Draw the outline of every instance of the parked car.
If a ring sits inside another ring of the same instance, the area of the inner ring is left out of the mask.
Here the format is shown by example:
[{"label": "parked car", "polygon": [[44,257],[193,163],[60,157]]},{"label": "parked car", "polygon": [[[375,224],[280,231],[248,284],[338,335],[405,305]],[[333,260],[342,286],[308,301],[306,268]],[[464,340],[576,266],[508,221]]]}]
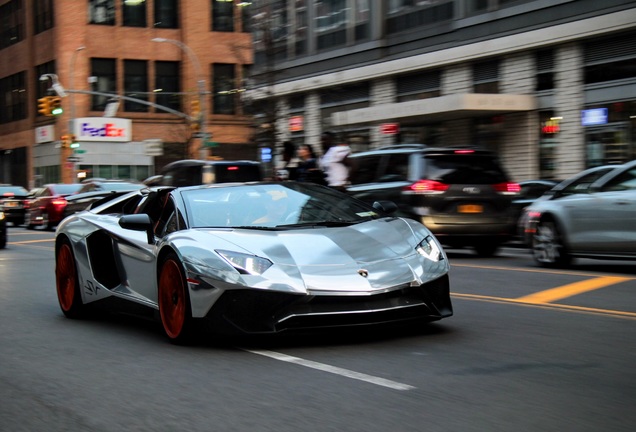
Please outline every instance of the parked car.
[{"label": "parked car", "polygon": [[163,177],[159,180],[161,185],[182,187],[187,186],[207,184],[239,182],[259,181],[263,179],[260,163],[255,161],[230,161],[220,160],[216,161],[188,160],[182,160],[173,162],[163,167],[160,174]]},{"label": "parked car", "polygon": [[87,181],[82,182],[82,186],[76,194],[66,197],[67,203],[63,212],[63,218],[88,208],[93,204],[112,195],[117,196],[147,187],[143,183],[120,180],[92,179]]},{"label": "parked car", "polygon": [[0,212],[0,249],[4,249],[6,246],[8,236],[7,233],[6,218],[4,213],[1,209]]},{"label": "parked car", "polygon": [[537,201],[528,208],[528,219],[525,230],[531,235],[531,245],[534,259],[540,266],[553,267],[566,266],[576,257],[603,259],[636,259],[636,227],[634,216],[636,212],[636,160],[615,167],[587,187],[585,192],[564,195],[558,199],[548,199]]},{"label": "parked car", "polygon": [[22,225],[25,220],[25,213],[29,205],[30,194],[24,187],[5,184],[0,184],[0,208],[4,213],[6,221],[11,223],[15,226]]},{"label": "parked car", "polygon": [[[56,230],[56,267],[55,276],[60,307],[66,316],[72,318],[85,314],[98,305],[118,307],[122,310],[144,309],[149,315],[158,317],[170,342],[187,342],[198,323],[215,333],[263,334],[403,322],[420,323],[442,319],[453,315],[448,274],[449,264],[443,249],[429,230],[417,221],[392,217],[389,213],[396,208],[392,203],[366,204],[328,187],[302,182],[263,182],[259,183],[207,185],[181,188],[163,187],[144,189],[115,198],[65,219]],[[277,222],[266,218],[267,202],[275,203]]]},{"label": "parked car", "polygon": [[[604,165],[586,169],[560,182],[542,195],[538,197],[535,201],[548,200],[556,200],[574,194],[578,194],[587,193],[590,187],[595,181],[609,172],[615,169],[618,165]],[[526,228],[528,217],[529,206],[525,206],[518,218],[518,231],[520,236],[522,236],[524,243],[529,246],[531,241],[531,235],[526,232]]]},{"label": "parked car", "polygon": [[380,200],[391,200],[398,205],[399,215],[421,221],[445,245],[452,247],[472,246],[480,256],[493,256],[503,242],[510,240],[515,231],[515,220],[512,202],[518,195],[520,189],[517,183],[512,182],[501,166],[496,155],[489,151],[472,148],[439,148],[416,144],[412,145],[396,145],[351,155],[354,167],[347,192],[351,195],[369,203]]},{"label": "parked car", "polygon": [[25,222],[27,229],[32,229],[37,226],[41,226],[47,229],[51,229],[57,225],[64,217],[64,210],[67,204],[66,197],[77,192],[83,186],[77,182],[73,184],[48,184],[43,187],[38,189],[33,197],[30,201],[29,208],[26,212],[25,217]]}]

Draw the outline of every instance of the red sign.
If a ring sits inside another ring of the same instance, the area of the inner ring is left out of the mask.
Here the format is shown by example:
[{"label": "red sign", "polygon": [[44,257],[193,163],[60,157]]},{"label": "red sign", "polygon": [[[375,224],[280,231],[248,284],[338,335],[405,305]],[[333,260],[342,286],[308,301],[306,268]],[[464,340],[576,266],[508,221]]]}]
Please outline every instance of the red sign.
[{"label": "red sign", "polygon": [[392,135],[399,133],[399,124],[395,123],[387,123],[381,125],[381,134]]},{"label": "red sign", "polygon": [[303,116],[294,116],[289,119],[289,128],[290,132],[298,132],[303,130]]}]

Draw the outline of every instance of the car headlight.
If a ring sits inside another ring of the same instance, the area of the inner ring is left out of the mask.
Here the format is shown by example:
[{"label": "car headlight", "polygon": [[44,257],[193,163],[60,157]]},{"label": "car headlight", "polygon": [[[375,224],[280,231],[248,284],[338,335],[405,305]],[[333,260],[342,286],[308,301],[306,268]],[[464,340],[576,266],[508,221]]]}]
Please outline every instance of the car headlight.
[{"label": "car headlight", "polygon": [[428,236],[417,245],[416,250],[419,254],[432,261],[437,262],[443,259],[442,251],[436,240],[432,236]]},{"label": "car headlight", "polygon": [[4,220],[5,216],[3,211],[0,211],[0,220]]},{"label": "car headlight", "polygon": [[268,259],[252,255],[230,251],[222,250],[216,250],[216,252],[238,271],[243,274],[260,275],[274,264]]}]

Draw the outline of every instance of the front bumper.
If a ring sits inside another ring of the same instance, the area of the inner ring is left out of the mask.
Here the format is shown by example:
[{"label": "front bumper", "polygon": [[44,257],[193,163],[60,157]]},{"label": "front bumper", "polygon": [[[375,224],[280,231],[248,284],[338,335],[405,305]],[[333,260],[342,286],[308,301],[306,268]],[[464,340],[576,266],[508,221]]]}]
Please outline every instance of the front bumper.
[{"label": "front bumper", "polygon": [[223,334],[261,334],[300,331],[312,329],[347,327],[401,322],[406,321],[434,321],[453,315],[448,274],[437,279],[416,287],[405,286],[400,289],[373,295],[303,295],[244,289],[227,291],[219,299],[204,319],[210,331]]}]

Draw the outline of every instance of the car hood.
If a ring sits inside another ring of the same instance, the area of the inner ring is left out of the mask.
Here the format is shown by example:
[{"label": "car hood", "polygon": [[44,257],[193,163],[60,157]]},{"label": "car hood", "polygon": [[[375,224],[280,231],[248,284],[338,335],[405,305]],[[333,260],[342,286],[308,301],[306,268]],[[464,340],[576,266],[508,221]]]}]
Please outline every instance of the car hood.
[{"label": "car hood", "polygon": [[277,281],[311,291],[361,291],[389,289],[406,284],[420,284],[427,280],[439,277],[448,270],[447,260],[433,262],[422,257],[415,250],[417,244],[430,234],[424,227],[398,218],[388,218],[358,224],[346,227],[297,229],[277,231],[243,230],[201,230],[199,240],[205,242],[205,236],[215,237],[213,244],[219,244],[222,239],[234,251],[247,253],[270,259],[275,264],[263,274],[256,277],[245,276],[246,284],[255,287],[272,288],[270,281]]}]

